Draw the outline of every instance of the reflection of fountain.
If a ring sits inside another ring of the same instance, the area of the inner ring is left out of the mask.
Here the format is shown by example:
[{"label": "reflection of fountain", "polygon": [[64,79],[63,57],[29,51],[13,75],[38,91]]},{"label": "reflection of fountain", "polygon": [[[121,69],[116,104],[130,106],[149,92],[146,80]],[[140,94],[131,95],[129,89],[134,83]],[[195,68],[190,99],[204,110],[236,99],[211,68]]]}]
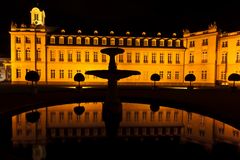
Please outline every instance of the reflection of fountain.
[{"label": "reflection of fountain", "polygon": [[110,56],[110,60],[108,68],[108,70],[98,70],[86,71],[85,74],[89,75],[93,75],[104,79],[108,79],[108,94],[103,104],[102,116],[105,123],[106,131],[107,136],[115,136],[117,133],[118,128],[122,119],[122,106],[118,93],[117,85],[117,81],[123,78],[126,78],[133,75],[140,75],[140,71],[124,70],[118,70],[116,64],[115,60],[115,56],[124,52],[124,49],[118,48],[106,48],[101,50],[101,53],[106,54]]}]

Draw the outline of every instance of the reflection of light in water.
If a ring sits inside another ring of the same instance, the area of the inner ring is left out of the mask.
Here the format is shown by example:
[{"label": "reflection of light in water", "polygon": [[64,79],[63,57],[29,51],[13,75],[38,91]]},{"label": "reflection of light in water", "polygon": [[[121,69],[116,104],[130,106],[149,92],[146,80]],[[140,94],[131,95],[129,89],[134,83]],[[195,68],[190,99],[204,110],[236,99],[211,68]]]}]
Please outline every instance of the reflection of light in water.
[{"label": "reflection of light in water", "polygon": [[[187,142],[189,141],[199,143],[209,147],[215,142],[224,142],[234,144],[239,144],[240,141],[239,136],[239,131],[229,125],[205,116],[180,110],[161,106],[157,112],[152,112],[149,107],[149,105],[141,104],[122,103],[122,120],[118,132],[118,137],[128,139],[132,137],[137,137],[141,140],[148,137],[152,137],[157,140],[161,137],[179,137],[181,142]],[[75,138],[78,142],[85,138],[98,137],[106,137],[105,125],[102,119],[102,103],[82,103],[80,104],[86,108],[82,115],[78,116],[74,113],[74,108],[77,104],[69,104],[54,106],[37,110],[41,113],[41,116],[36,129],[34,124],[26,122],[25,113],[20,114],[12,117],[12,140],[14,144],[33,144],[35,141],[36,131],[38,138],[38,142],[43,144],[52,139],[60,138],[64,139]]]}]

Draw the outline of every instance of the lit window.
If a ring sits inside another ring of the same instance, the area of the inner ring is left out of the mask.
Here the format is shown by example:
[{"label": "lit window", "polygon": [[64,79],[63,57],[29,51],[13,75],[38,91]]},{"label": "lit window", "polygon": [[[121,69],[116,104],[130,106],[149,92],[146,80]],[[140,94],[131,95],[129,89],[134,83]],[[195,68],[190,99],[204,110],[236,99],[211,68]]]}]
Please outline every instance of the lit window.
[{"label": "lit window", "polygon": [[73,38],[72,37],[68,37],[68,44],[73,44]]},{"label": "lit window", "polygon": [[62,36],[60,37],[59,38],[59,44],[64,44],[64,37]]},{"label": "lit window", "polygon": [[87,37],[85,39],[85,45],[89,45],[90,43],[90,39],[91,38]]},{"label": "lit window", "polygon": [[96,37],[92,40],[94,40],[94,45],[98,45],[98,38]]},{"label": "lit window", "polygon": [[52,36],[50,38],[50,44],[55,44],[55,38],[56,37]]}]

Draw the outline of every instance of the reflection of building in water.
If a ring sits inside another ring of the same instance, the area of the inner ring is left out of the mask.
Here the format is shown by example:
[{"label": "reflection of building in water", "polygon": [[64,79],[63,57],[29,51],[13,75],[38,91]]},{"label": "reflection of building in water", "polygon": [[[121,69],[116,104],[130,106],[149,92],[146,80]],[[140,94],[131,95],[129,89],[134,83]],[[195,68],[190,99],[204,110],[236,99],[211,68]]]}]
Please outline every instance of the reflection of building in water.
[{"label": "reflection of building in water", "polygon": [[[123,103],[123,118],[118,133],[118,138],[130,139],[133,137],[139,138],[140,141],[150,137],[156,140],[163,137],[175,138],[179,138],[181,142],[192,142],[202,144],[210,148],[215,142],[222,142],[239,145],[240,141],[239,130],[221,122],[205,116],[176,109],[161,106],[159,111],[153,112],[149,109],[149,105],[137,104]],[[78,116],[74,113],[73,109],[77,104],[70,104],[62,105],[39,109],[41,116],[37,125],[27,122],[24,113],[12,117],[12,132],[13,130],[12,138],[13,144],[31,144],[36,142],[36,132],[37,134],[37,141],[44,144],[56,140],[63,140],[61,141],[73,140],[80,141],[84,139],[105,137],[105,127],[102,118],[101,107],[102,109],[102,103],[84,103],[83,105],[86,109],[82,115]]]}]

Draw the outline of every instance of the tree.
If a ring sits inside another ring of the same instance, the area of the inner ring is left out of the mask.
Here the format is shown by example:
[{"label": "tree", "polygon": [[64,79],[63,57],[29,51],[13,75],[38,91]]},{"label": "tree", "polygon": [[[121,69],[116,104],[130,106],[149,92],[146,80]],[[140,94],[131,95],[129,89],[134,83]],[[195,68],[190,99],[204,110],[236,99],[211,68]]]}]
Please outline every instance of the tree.
[{"label": "tree", "polygon": [[191,83],[196,80],[196,79],[195,75],[190,73],[191,74],[187,74],[185,77],[185,81],[189,81],[190,83],[190,84],[189,88],[193,88],[192,87]]},{"label": "tree", "polygon": [[233,73],[229,75],[228,79],[229,81],[233,81],[233,87],[235,87],[235,83],[236,81],[240,81],[240,75],[236,73]]},{"label": "tree", "polygon": [[160,75],[155,73],[153,74],[152,74],[150,79],[152,79],[150,80],[154,82],[153,86],[155,89],[156,85],[156,81],[160,81]]},{"label": "tree", "polygon": [[74,81],[78,82],[78,88],[80,88],[80,82],[85,80],[85,78],[83,74],[81,73],[76,73],[74,77]]},{"label": "tree", "polygon": [[27,122],[34,123],[38,121],[40,117],[40,112],[37,111],[34,111],[26,113],[26,118]]},{"label": "tree", "polygon": [[78,106],[74,107],[74,112],[75,114],[80,116],[85,110],[85,107],[84,106],[80,106],[80,103]]},{"label": "tree", "polygon": [[32,86],[34,82],[37,83],[40,79],[40,77],[37,71],[30,71],[28,72],[27,72],[25,76],[25,80],[33,82],[32,83]]}]

